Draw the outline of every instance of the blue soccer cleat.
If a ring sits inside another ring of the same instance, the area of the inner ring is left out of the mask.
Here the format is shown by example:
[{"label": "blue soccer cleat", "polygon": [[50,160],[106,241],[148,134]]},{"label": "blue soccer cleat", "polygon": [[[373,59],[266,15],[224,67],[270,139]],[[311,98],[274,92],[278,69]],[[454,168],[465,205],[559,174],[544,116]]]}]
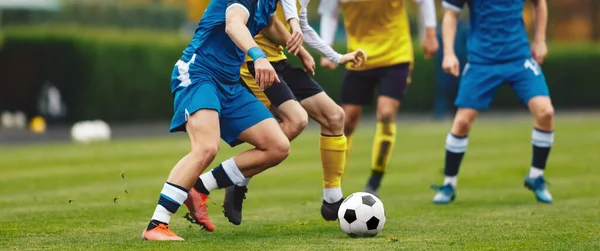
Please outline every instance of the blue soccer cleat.
[{"label": "blue soccer cleat", "polygon": [[543,177],[544,176],[540,176],[536,178],[532,178],[526,177],[524,182],[524,186],[533,192],[538,202],[545,203],[552,203],[552,196],[549,192],[546,187],[546,182]]},{"label": "blue soccer cleat", "polygon": [[448,204],[454,200],[456,196],[456,192],[454,187],[450,184],[445,184],[447,185],[439,186],[433,185],[431,188],[437,192],[433,199],[433,203],[436,204]]}]

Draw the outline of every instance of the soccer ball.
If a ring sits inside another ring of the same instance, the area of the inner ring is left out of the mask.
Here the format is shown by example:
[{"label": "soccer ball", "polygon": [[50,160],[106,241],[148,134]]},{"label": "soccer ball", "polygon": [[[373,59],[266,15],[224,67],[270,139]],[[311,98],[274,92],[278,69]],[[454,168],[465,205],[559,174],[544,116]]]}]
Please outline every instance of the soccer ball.
[{"label": "soccer ball", "polygon": [[354,238],[361,237],[372,237],[378,234],[382,229],[385,223],[386,219],[383,203],[376,197],[371,194],[363,192],[357,192],[347,197],[342,203],[338,212],[338,216],[340,227],[347,235]]}]

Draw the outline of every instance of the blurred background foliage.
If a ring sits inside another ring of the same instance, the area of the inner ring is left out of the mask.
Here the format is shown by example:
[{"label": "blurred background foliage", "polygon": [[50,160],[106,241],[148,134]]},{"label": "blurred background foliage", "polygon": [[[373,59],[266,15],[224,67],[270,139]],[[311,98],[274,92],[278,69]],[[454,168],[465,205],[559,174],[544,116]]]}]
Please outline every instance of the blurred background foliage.
[{"label": "blurred background foliage", "polygon": [[[59,88],[68,109],[66,120],[103,119],[109,121],[134,121],[168,119],[172,114],[172,102],[169,81],[174,64],[187,44],[208,2],[204,0],[70,0],[61,2],[57,10],[47,10],[20,8],[3,9],[1,17],[2,47],[0,51],[0,110],[23,110],[30,118],[38,113],[36,104],[41,86],[50,82]],[[600,71],[593,70],[593,66],[600,65],[600,47],[598,43],[600,31],[600,0],[551,0],[550,5],[550,22],[548,26],[549,56],[543,67],[557,108],[600,108],[600,86],[595,83],[600,77]],[[435,61],[425,61],[419,48],[415,46],[416,60],[412,86],[403,104],[404,111],[423,112],[431,111],[435,100]],[[338,98],[343,68],[332,72],[318,68],[316,78],[334,99]],[[521,106],[508,86],[499,92],[493,106],[497,108],[510,109]],[[313,0],[310,5],[309,16],[314,27],[318,30],[318,1]],[[407,0],[414,36],[418,33],[416,17],[416,5]],[[533,21],[531,6],[528,2],[524,17],[530,31]],[[345,42],[342,28],[335,46],[338,51],[345,51]],[[293,63],[298,63],[294,57],[289,57]]]}]

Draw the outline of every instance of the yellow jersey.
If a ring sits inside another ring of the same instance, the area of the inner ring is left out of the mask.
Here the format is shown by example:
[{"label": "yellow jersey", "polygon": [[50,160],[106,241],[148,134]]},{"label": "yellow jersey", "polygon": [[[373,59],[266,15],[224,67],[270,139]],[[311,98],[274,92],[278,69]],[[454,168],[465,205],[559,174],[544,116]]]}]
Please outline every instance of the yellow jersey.
[{"label": "yellow jersey", "polygon": [[403,0],[340,0],[340,6],[343,13],[344,23],[347,36],[347,46],[349,52],[359,49],[363,49],[368,56],[368,60],[359,67],[352,68],[348,65],[347,69],[358,70],[358,71],[389,66],[401,63],[414,62],[413,47],[410,32],[410,27],[408,17],[405,9]]},{"label": "yellow jersey", "polygon": [[[261,32],[253,38],[258,46],[264,51],[267,56],[267,59],[271,62],[275,62],[287,59],[282,46],[278,45],[271,41]],[[283,9],[280,2],[277,5],[275,16],[287,26],[289,30],[286,18],[282,9]],[[245,61],[248,62],[253,60],[247,55]]]}]

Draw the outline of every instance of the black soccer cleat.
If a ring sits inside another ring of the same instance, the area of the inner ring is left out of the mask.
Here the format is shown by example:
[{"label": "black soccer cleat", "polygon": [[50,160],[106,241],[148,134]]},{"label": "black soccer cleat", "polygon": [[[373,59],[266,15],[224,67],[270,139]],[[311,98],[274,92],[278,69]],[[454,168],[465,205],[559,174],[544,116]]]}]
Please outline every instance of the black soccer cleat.
[{"label": "black soccer cleat", "polygon": [[323,218],[327,221],[334,221],[338,219],[338,212],[341,205],[344,200],[344,197],[337,202],[333,203],[329,203],[324,200],[323,199],[321,210],[321,214]]},{"label": "black soccer cleat", "polygon": [[249,189],[245,186],[239,186],[235,185],[233,186],[227,187],[223,204],[223,211],[224,215],[232,224],[236,225],[240,225],[242,221],[242,208],[243,200],[247,198],[245,195]]},{"label": "black soccer cleat", "polygon": [[381,181],[383,176],[383,172],[372,171],[372,173],[364,190],[364,192],[370,193],[371,194],[379,198],[378,190],[381,184]]}]

